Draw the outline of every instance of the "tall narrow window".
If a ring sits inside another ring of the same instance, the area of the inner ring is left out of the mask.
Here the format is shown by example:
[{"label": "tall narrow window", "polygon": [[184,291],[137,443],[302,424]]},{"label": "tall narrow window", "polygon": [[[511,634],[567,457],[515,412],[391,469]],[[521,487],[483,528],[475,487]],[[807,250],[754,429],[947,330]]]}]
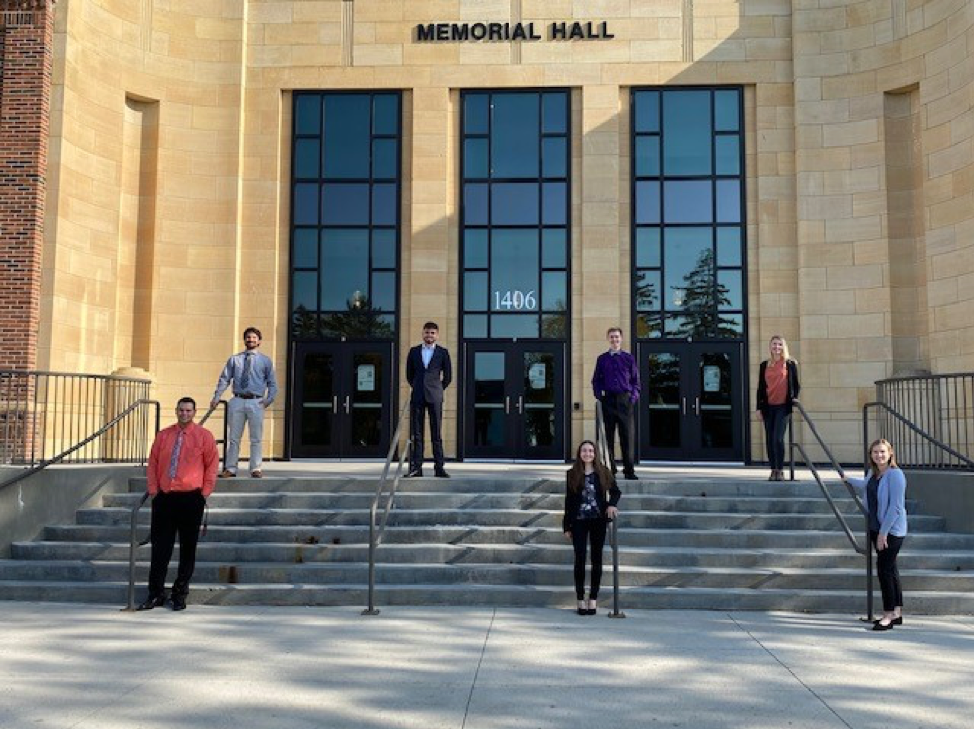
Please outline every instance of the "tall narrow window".
[{"label": "tall narrow window", "polygon": [[399,93],[299,93],[294,94],[294,142],[292,160],[291,320],[292,340],[394,339],[397,325],[400,195],[401,102]]},{"label": "tall narrow window", "polygon": [[741,92],[739,88],[643,89],[632,91],[633,227],[633,303],[637,337],[643,339],[741,339],[744,335],[744,220]]},{"label": "tall narrow window", "polygon": [[469,91],[462,94],[462,325],[464,339],[566,339],[568,335],[570,189],[569,96],[566,90],[544,91]]}]

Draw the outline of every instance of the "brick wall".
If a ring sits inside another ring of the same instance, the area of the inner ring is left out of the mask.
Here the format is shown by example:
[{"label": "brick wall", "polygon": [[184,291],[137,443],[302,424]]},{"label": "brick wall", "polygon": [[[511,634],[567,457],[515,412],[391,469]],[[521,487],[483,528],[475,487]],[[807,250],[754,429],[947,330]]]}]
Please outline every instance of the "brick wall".
[{"label": "brick wall", "polygon": [[41,285],[41,260],[49,126],[53,39],[53,0],[0,0],[0,368],[32,369],[36,367]]}]

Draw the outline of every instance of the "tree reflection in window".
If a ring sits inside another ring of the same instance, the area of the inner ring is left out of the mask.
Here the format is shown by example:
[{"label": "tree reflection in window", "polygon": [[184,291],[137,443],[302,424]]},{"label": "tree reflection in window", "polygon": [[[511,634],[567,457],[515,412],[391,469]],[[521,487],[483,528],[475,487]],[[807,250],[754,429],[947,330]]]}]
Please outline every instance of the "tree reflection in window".
[{"label": "tree reflection in window", "polygon": [[742,91],[740,87],[697,88],[673,89],[634,89],[631,96],[632,116],[632,302],[635,334],[638,339],[742,339],[745,313],[743,182]]},{"label": "tree reflection in window", "polygon": [[733,338],[741,335],[737,329],[735,317],[720,314],[719,309],[727,306],[730,301],[728,288],[717,281],[715,275],[713,250],[705,250],[699,256],[693,269],[684,276],[684,284],[681,288],[682,308],[681,315],[673,318],[676,325],[672,332],[667,329],[667,334],[679,338]]}]

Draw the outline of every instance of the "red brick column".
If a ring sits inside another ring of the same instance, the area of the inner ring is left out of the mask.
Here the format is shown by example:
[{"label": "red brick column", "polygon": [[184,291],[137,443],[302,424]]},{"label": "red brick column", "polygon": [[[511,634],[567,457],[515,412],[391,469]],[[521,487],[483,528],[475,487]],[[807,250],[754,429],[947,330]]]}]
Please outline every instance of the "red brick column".
[{"label": "red brick column", "polygon": [[36,369],[41,285],[41,268],[52,74],[54,0],[0,0],[0,368]]}]

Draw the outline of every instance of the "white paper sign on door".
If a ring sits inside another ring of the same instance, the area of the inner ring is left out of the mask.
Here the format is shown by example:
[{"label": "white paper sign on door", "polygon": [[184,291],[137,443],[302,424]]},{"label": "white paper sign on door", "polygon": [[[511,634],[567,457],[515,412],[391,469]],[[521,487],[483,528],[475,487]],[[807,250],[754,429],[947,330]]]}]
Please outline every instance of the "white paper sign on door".
[{"label": "white paper sign on door", "polygon": [[545,389],[546,385],[546,367],[544,363],[535,363],[529,366],[528,377],[530,388],[537,390]]},{"label": "white paper sign on door", "polygon": [[373,392],[375,389],[375,365],[371,364],[362,364],[357,367],[357,391],[362,392]]},{"label": "white paper sign on door", "polygon": [[703,388],[705,392],[720,392],[720,387],[721,375],[719,366],[714,365],[709,365],[703,367]]}]

